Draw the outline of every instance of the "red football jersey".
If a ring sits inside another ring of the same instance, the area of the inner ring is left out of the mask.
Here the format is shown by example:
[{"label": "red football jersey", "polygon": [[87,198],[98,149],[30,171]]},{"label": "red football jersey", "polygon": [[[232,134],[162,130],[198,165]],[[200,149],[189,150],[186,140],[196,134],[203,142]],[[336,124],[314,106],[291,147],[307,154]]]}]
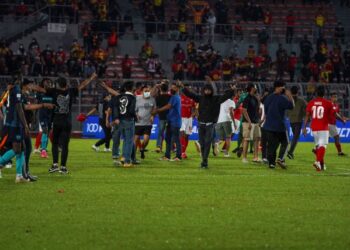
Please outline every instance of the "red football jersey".
[{"label": "red football jersey", "polygon": [[184,118],[190,118],[192,115],[192,109],[196,108],[195,107],[195,102],[190,98],[184,95],[181,95],[181,117]]},{"label": "red football jersey", "polygon": [[311,127],[312,131],[327,131],[328,129],[328,124],[330,124],[331,116],[334,116],[333,106],[331,102],[323,98],[317,97],[309,102],[306,108],[306,112],[310,114],[311,120]]},{"label": "red football jersey", "polygon": [[238,108],[237,105],[237,104],[239,100],[239,97],[235,97],[234,100],[234,101],[236,105],[236,109],[234,111],[234,119],[236,120],[240,120],[242,115],[242,114],[243,110],[242,112],[243,107],[242,102]]},{"label": "red football jersey", "polygon": [[339,105],[336,103],[332,103],[333,111],[334,112],[331,116],[330,119],[329,124],[335,125],[336,123],[336,113],[339,113],[340,111]]}]

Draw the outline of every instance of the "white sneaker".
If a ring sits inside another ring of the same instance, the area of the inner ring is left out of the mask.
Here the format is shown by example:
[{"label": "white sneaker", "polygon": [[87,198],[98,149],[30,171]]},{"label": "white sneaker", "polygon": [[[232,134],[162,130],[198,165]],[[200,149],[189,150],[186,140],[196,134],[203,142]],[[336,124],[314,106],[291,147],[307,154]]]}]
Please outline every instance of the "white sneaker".
[{"label": "white sneaker", "polygon": [[317,171],[321,171],[322,170],[320,162],[316,161],[313,163],[313,165],[316,170]]},{"label": "white sneaker", "polygon": [[99,151],[99,148],[94,145],[92,145],[92,149],[97,152]]},{"label": "white sneaker", "polygon": [[224,157],[229,158],[230,156],[230,154],[226,153],[225,152]]},{"label": "white sneaker", "polygon": [[109,148],[104,148],[104,152],[111,152],[113,151]]},{"label": "white sneaker", "polygon": [[15,183],[27,183],[28,181],[28,179],[26,179],[22,176],[16,176]]},{"label": "white sneaker", "polygon": [[2,172],[0,168],[0,180],[2,177]]},{"label": "white sneaker", "polygon": [[242,158],[242,163],[246,164],[250,162],[245,158]]},{"label": "white sneaker", "polygon": [[41,150],[39,149],[34,149],[33,152],[33,154],[40,154],[41,152]]},{"label": "white sneaker", "polygon": [[8,169],[12,168],[12,163],[7,163],[5,166],[6,169]]}]

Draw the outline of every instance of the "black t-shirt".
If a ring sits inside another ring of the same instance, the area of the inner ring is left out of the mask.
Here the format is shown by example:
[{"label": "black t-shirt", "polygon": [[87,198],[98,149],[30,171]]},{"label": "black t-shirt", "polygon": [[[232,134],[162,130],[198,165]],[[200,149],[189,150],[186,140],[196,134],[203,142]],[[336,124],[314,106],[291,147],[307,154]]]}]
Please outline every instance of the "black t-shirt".
[{"label": "black t-shirt", "polygon": [[127,92],[118,96],[115,101],[113,109],[113,117],[116,119],[125,120],[132,119],[136,119],[136,97],[131,93]]},{"label": "black t-shirt", "polygon": [[106,112],[110,106],[110,101],[102,100],[96,105],[97,112],[98,110],[99,118],[100,120],[101,118],[104,122],[106,119]]},{"label": "black t-shirt", "polygon": [[55,107],[53,111],[54,116],[53,120],[54,122],[60,120],[67,119],[65,120],[71,121],[72,104],[74,99],[78,96],[78,92],[79,94],[78,88],[69,88],[65,90],[58,89],[54,88],[50,88],[49,90],[48,88],[46,93],[47,95],[52,97]]},{"label": "black t-shirt", "polygon": [[[260,119],[259,112],[259,102],[256,96],[253,96],[249,94],[244,100],[243,103],[243,108],[247,109],[247,112],[252,123],[258,123]],[[245,118],[243,115],[243,122],[248,122]]]},{"label": "black t-shirt", "polygon": [[[171,96],[168,94],[162,94],[156,97],[156,104],[157,108],[160,108],[168,104]],[[157,115],[159,115],[159,120],[166,120],[167,118],[168,110],[166,111],[161,112]]]}]

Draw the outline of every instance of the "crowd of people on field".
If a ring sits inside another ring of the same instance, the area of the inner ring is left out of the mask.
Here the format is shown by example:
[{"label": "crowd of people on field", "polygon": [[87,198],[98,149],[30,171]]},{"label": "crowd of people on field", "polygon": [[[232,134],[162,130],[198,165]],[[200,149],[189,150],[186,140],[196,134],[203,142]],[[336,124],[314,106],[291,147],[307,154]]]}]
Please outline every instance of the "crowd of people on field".
[{"label": "crowd of people on field", "polygon": [[[194,142],[201,159],[200,169],[209,169],[210,151],[216,158],[221,150],[226,158],[231,158],[231,142],[233,137],[237,137],[237,145],[232,152],[237,154],[238,158],[242,157],[242,164],[265,164],[272,170],[278,166],[284,169],[288,168],[285,158],[292,160],[296,157],[295,152],[301,130],[305,136],[307,126],[310,120],[315,142],[314,154],[316,159],[313,165],[317,171],[326,171],[325,154],[329,136],[334,138],[339,157],[344,155],[336,125],[337,120],[346,123],[349,119],[341,114],[337,100],[337,93],[332,93],[326,98],[326,88],[320,84],[314,92],[315,98],[307,103],[301,96],[297,86],[287,89],[284,82],[280,80],[275,81],[272,89],[265,89],[259,93],[257,87],[252,82],[240,89],[233,85],[219,95],[214,82],[207,76],[206,83],[199,92],[193,90],[189,85],[178,80],[171,83],[165,79],[152,86],[144,83],[134,85],[133,81],[126,81],[116,89],[102,81],[96,80],[105,91],[97,105],[86,114],[80,114],[76,119],[82,123],[90,116],[97,112],[100,124],[104,132],[104,137],[92,146],[93,151],[99,151],[100,146],[105,145],[104,152],[111,152],[114,164],[126,168],[130,168],[143,163],[138,160],[138,152],[142,160],[149,156],[148,147],[155,117],[158,117],[158,133],[155,153],[165,154],[158,160],[180,163],[184,160],[193,156],[186,153],[189,142],[189,138],[193,131],[193,118],[197,119],[199,140]],[[33,110],[39,110],[39,120],[42,133],[38,134],[36,148],[43,159],[48,157],[47,145],[51,136],[52,144],[53,165],[47,170],[52,174],[57,172],[68,174],[67,167],[70,135],[72,127],[72,104],[79,95],[80,91],[97,78],[97,74],[93,74],[77,86],[69,86],[67,80],[61,77],[54,82],[45,79],[38,85],[25,78],[24,80],[19,72],[8,84],[7,89],[2,95],[0,103],[1,108],[0,117],[3,121],[1,131],[1,143],[0,170],[7,165],[11,165],[11,160],[16,156],[16,183],[36,181],[36,177],[30,174],[29,162],[32,150],[29,128],[34,121]],[[293,142],[289,145],[287,122],[293,131]],[[61,160],[59,161],[59,148],[61,148]],[[248,155],[250,151],[253,155],[251,160]],[[111,149],[111,139],[114,143]]]}]

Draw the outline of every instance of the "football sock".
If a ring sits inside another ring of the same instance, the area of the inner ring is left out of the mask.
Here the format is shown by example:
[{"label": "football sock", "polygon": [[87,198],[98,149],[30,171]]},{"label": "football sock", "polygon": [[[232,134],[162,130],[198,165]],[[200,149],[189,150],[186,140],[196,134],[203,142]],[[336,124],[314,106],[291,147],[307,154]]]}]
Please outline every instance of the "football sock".
[{"label": "football sock", "polygon": [[14,150],[10,149],[12,150],[5,151],[7,152],[1,156],[0,157],[0,165],[3,165],[10,161],[16,154],[15,154]]},{"label": "football sock", "polygon": [[181,149],[181,153],[184,153],[185,151],[185,142],[186,144],[185,139],[182,135],[180,138]]},{"label": "football sock", "polygon": [[336,142],[335,145],[339,154],[340,152],[341,154],[342,150],[340,142]]},{"label": "football sock", "polygon": [[25,163],[25,159],[24,152],[20,152],[22,153],[16,154],[16,175],[18,176],[22,176],[23,167]]},{"label": "football sock", "polygon": [[323,162],[325,153],[325,148],[324,146],[320,146],[319,148],[318,146],[316,153],[317,157],[317,161],[322,162]]},{"label": "football sock", "polygon": [[47,148],[48,141],[48,137],[47,133],[42,133],[41,144],[41,149],[46,150]]},{"label": "football sock", "polygon": [[35,145],[35,149],[38,149],[41,143],[42,133],[43,132],[39,132],[36,137]]},{"label": "football sock", "polygon": [[189,143],[189,139],[188,136],[185,140],[185,150],[183,151],[186,151]]}]

